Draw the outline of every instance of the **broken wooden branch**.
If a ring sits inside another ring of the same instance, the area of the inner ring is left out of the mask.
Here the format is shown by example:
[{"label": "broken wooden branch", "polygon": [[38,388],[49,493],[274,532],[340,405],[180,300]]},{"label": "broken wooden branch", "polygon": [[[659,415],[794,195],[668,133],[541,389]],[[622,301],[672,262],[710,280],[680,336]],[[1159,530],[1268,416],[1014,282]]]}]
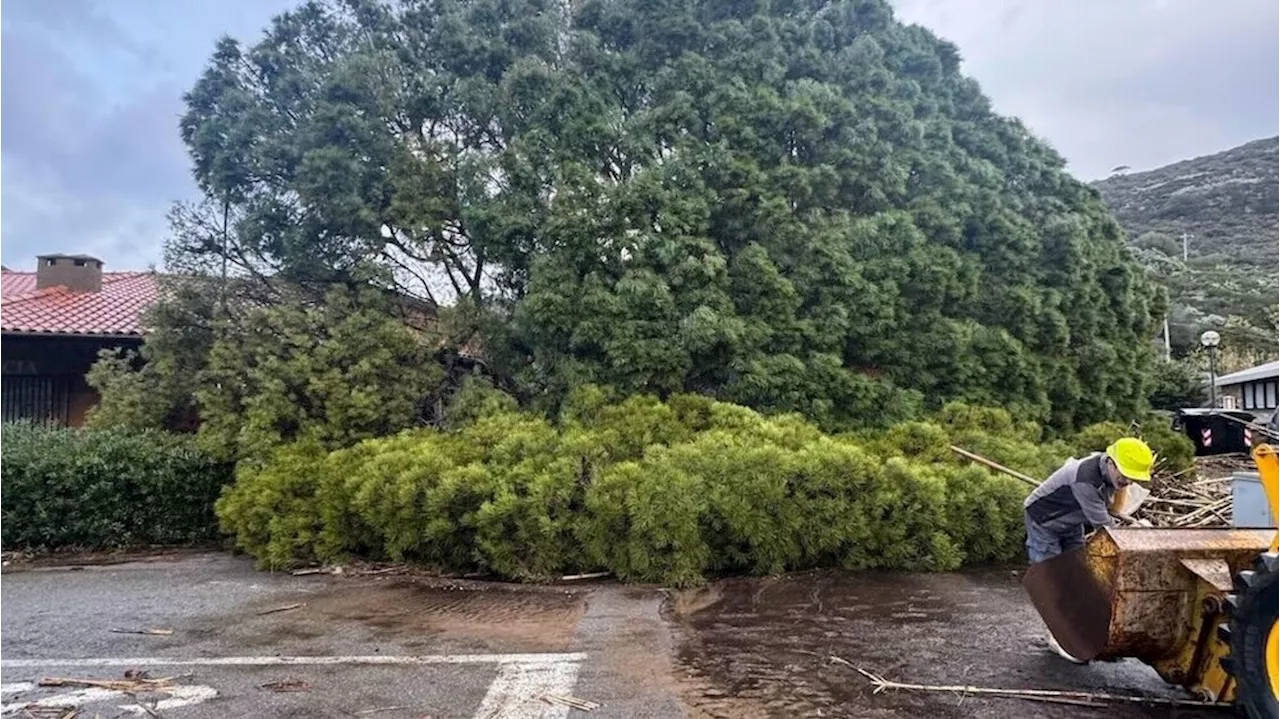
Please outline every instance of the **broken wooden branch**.
[{"label": "broken wooden branch", "polygon": [[305,692],[310,690],[310,686],[307,682],[297,679],[285,679],[260,685],[261,689],[279,693],[296,692]]},{"label": "broken wooden branch", "polygon": [[173,635],[174,629],[135,629],[113,628],[109,630],[112,633],[164,636]]},{"label": "broken wooden branch", "polygon": [[851,667],[871,682],[874,695],[886,691],[913,691],[959,693],[965,695],[978,695],[1032,700],[1059,699],[1105,703],[1132,703],[1148,705],[1198,707],[1230,707],[1230,704],[1212,701],[1135,696],[1092,692],[1034,689],[1015,689],[997,688],[968,685],[937,685],[897,682],[889,680],[860,668],[845,660],[832,656],[831,661]]},{"label": "broken wooden branch", "polygon": [[157,679],[140,678],[112,679],[90,679],[63,677],[47,677],[41,679],[36,683],[41,687],[65,687],[72,686],[98,688],[127,693],[134,693],[161,690],[170,686],[173,678],[169,677]]},{"label": "broken wooden branch", "polygon": [[597,572],[562,576],[559,581],[571,581],[595,579],[607,577],[611,575],[611,572],[605,571],[603,572]]},{"label": "broken wooden branch", "polygon": [[976,454],[951,444],[950,449],[958,454],[983,465],[1029,484],[1038,488],[1041,482],[1029,476],[1006,467]]}]

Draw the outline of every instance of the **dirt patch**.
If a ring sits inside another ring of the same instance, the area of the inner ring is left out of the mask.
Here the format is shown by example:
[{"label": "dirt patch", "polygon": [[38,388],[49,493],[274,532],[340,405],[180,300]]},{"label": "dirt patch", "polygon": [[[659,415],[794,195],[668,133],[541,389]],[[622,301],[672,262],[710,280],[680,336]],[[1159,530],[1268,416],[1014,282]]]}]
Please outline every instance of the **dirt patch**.
[{"label": "dirt patch", "polygon": [[[394,577],[381,580],[358,579],[328,582],[315,591],[298,595],[295,601],[304,605],[298,609],[254,618],[253,624],[262,626],[261,637],[267,643],[316,637],[350,630],[354,625],[378,642],[397,643],[411,650],[432,648],[447,640],[482,651],[565,651],[569,645],[576,624],[585,607],[585,599],[574,592],[495,585],[479,582],[454,583]],[[256,612],[291,603],[277,596],[252,607]]]},{"label": "dirt patch", "polygon": [[677,653],[683,698],[697,717],[929,717],[962,719],[988,717],[1223,717],[1222,712],[1170,712],[1169,708],[1115,707],[1100,710],[1020,701],[935,694],[873,694],[867,681],[852,669],[829,660],[834,655],[886,678],[906,682],[1088,691],[1185,698],[1179,689],[1166,686],[1147,666],[1131,661],[1074,666],[1047,652],[1044,627],[1020,587],[1018,574],[1007,569],[965,573],[923,575],[814,572],[762,579],[730,579],[675,596],[667,605],[668,616],[681,627],[681,644]]}]

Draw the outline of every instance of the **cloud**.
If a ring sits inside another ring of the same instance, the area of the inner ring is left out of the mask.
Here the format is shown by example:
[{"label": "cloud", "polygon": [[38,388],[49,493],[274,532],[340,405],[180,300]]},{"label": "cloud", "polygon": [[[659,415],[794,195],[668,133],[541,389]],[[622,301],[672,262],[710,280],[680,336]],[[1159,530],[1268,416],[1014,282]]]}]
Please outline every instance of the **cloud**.
[{"label": "cloud", "polygon": [[176,130],[181,90],[162,86],[129,98],[124,104],[103,108],[101,92],[74,68],[58,48],[37,35],[4,31],[0,42],[0,104],[4,109],[4,131],[0,147],[3,157],[2,211],[4,263],[12,267],[33,267],[35,254],[52,251],[89,253],[103,258],[114,269],[139,268],[158,259],[168,203],[193,192],[185,154]]},{"label": "cloud", "polygon": [[1217,151],[1280,132],[1280,74],[1278,70],[1280,5],[1259,0],[1218,3],[1187,0],[895,0],[898,18],[922,25],[956,44],[965,60],[963,70],[979,81],[999,112],[1017,116],[1068,159],[1071,171],[1088,180],[1105,176],[1112,167],[1123,164],[1143,169]]},{"label": "cloud", "polygon": [[227,0],[224,15],[203,7],[153,0],[118,3],[107,0],[25,1],[6,2],[0,38],[0,103],[5,131],[0,137],[0,231],[3,235],[3,263],[9,267],[33,268],[36,254],[48,252],[85,252],[102,258],[110,269],[140,269],[160,262],[163,242],[168,232],[166,215],[173,201],[196,196],[189,160],[178,132],[183,92],[193,83],[221,34],[251,35],[264,28],[272,16],[294,3],[290,0]]},{"label": "cloud", "polygon": [[[170,0],[9,0],[0,27],[0,94],[5,132],[0,137],[0,227],[5,266],[32,267],[38,251],[92,252],[114,269],[139,268],[159,261],[170,202],[195,194],[188,161],[177,131],[182,92],[193,84],[219,35],[227,33],[253,41],[274,15],[296,3],[292,0],[226,0],[222,3],[177,3]],[[1277,70],[1279,5],[1267,0],[1210,3],[1197,0],[893,0],[900,19],[924,25],[960,47],[966,72],[979,80],[1000,112],[1018,116],[1069,160],[1071,170],[1087,180],[1103,176],[1114,166],[1152,167],[1277,134],[1280,75]]]}]

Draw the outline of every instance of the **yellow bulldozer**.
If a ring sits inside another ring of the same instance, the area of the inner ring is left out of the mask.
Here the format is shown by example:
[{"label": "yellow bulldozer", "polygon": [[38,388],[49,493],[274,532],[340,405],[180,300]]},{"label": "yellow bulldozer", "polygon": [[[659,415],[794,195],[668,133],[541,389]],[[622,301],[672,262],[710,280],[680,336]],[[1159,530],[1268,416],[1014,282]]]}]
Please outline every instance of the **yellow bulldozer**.
[{"label": "yellow bulldozer", "polygon": [[[1127,527],[1105,529],[1094,534],[1082,548],[1031,566],[1023,583],[1045,623],[1066,652],[1079,660],[1136,658],[1148,664],[1167,682],[1181,686],[1202,699],[1234,704],[1253,719],[1277,719],[1280,693],[1277,636],[1277,556],[1280,534],[1275,528],[1183,529]],[[1274,520],[1280,516],[1280,454],[1273,445],[1257,445],[1252,454]]]}]

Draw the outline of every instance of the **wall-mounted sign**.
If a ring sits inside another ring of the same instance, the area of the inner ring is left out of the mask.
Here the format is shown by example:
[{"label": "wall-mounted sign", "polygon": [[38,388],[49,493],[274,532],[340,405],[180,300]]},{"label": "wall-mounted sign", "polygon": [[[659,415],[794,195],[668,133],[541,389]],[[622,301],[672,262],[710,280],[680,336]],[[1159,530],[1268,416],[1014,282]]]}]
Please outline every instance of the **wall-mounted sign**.
[{"label": "wall-mounted sign", "polygon": [[39,373],[36,370],[36,363],[28,359],[0,359],[0,375],[35,375]]}]

